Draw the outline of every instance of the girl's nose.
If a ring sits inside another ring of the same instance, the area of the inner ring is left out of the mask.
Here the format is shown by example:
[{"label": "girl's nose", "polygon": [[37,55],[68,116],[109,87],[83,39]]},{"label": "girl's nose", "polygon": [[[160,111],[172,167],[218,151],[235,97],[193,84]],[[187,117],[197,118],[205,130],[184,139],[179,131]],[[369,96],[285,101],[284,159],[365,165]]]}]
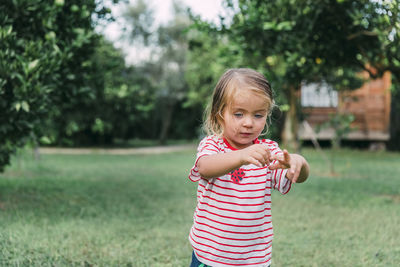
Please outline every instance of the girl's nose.
[{"label": "girl's nose", "polygon": [[246,127],[251,127],[253,125],[253,121],[251,117],[252,116],[245,116],[243,122],[243,126]]}]

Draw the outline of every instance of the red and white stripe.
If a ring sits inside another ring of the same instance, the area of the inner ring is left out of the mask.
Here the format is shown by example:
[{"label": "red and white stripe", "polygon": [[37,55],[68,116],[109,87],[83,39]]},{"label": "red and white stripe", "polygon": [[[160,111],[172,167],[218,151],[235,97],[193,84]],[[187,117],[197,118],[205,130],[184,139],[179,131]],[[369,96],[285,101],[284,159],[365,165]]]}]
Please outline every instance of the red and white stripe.
[{"label": "red and white stripe", "polygon": [[[227,141],[220,137],[214,135],[204,138],[199,145],[196,161],[189,175],[189,179],[194,182],[198,182],[197,199],[197,206],[194,215],[194,222],[190,232],[189,239],[196,255],[200,261],[207,265],[218,267],[223,266],[270,266],[272,247],[273,231],[271,219],[271,190],[276,189],[285,195],[290,189],[291,183],[286,177],[286,170],[269,170],[267,166],[261,168],[254,165],[248,165],[240,167],[244,170],[246,176],[238,183],[233,182],[229,174],[216,178],[208,179],[202,179],[197,169],[197,161],[203,156],[229,152],[235,149]],[[265,144],[273,154],[282,153],[276,142],[264,139],[253,142],[255,143]]]}]

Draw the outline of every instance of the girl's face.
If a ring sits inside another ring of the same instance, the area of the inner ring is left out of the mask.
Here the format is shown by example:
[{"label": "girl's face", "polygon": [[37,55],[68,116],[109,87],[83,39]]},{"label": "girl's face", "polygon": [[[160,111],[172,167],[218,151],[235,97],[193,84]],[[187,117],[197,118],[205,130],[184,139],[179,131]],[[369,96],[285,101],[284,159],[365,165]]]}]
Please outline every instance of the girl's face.
[{"label": "girl's face", "polygon": [[234,148],[241,149],[245,148],[253,144],[253,142],[261,133],[265,127],[267,114],[268,113],[267,106],[264,99],[255,93],[247,89],[245,92],[240,93],[233,98],[232,104],[223,111],[223,120],[222,124],[224,129],[223,134],[225,138]]}]

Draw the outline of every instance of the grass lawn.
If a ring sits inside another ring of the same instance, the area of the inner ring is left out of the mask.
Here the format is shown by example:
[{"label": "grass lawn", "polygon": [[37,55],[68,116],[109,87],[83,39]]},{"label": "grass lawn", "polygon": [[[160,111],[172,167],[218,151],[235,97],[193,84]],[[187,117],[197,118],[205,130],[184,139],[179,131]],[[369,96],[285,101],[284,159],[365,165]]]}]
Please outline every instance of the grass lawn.
[{"label": "grass lawn", "polygon": [[[194,212],[196,184],[187,180],[187,174],[194,161],[194,150],[176,153],[155,155],[42,155],[40,162],[33,160],[28,153],[18,157],[0,178],[0,266],[189,266],[191,249],[187,238]],[[399,266],[400,260],[400,154],[396,153],[341,150],[337,158],[336,168],[339,175],[330,177],[325,169],[327,165],[317,151],[305,150],[304,154],[311,164],[312,174],[306,183],[293,186],[291,192],[284,196],[273,193],[273,218],[275,234],[273,253],[273,266]]]}]

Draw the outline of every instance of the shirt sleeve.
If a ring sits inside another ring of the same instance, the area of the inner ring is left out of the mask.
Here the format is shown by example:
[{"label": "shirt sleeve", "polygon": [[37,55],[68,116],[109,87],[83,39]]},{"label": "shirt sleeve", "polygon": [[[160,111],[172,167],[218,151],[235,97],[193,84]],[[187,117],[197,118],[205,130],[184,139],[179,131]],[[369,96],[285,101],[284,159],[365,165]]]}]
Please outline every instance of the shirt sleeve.
[{"label": "shirt sleeve", "polygon": [[[277,190],[282,194],[286,194],[290,191],[292,183],[289,179],[286,178],[286,174],[288,170],[289,169],[278,169],[276,170],[272,170],[271,173],[272,173],[271,178],[271,185],[273,189]],[[273,141],[269,140],[263,140],[268,146],[269,150],[270,148],[271,155],[282,154],[283,152],[279,147],[277,143]],[[276,160],[271,163],[271,165],[277,162],[276,161]]]},{"label": "shirt sleeve", "polygon": [[218,154],[221,150],[219,145],[218,142],[214,136],[208,136],[201,141],[198,147],[197,152],[196,160],[194,165],[191,169],[189,175],[189,179],[194,182],[200,181],[201,177],[201,176],[198,170],[197,164],[199,159],[204,156],[209,155]]},{"label": "shirt sleeve", "polygon": [[272,172],[271,181],[271,185],[273,189],[277,190],[282,194],[286,194],[290,191],[292,182],[288,179],[286,178],[286,174],[288,170],[289,169],[277,169]]}]

